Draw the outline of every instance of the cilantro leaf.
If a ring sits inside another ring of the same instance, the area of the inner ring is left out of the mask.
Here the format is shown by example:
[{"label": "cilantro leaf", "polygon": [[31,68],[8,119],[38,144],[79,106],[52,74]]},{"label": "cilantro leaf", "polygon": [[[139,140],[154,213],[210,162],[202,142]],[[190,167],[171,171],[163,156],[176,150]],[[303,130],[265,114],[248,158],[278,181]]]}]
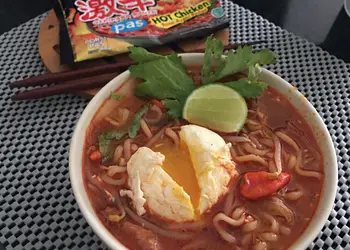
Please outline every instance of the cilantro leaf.
[{"label": "cilantro leaf", "polygon": [[98,141],[99,149],[102,155],[106,155],[109,149],[110,141],[110,139],[106,139],[104,134],[100,134],[98,137]]},{"label": "cilantro leaf", "polygon": [[251,80],[247,78],[243,78],[236,81],[232,82],[225,83],[224,85],[228,86],[233,89],[237,91],[240,95],[247,99],[251,98],[255,98],[257,97],[267,88],[268,84],[263,82],[260,82],[256,80]]},{"label": "cilantro leaf", "polygon": [[145,106],[139,110],[135,115],[133,119],[132,123],[128,129],[128,134],[130,138],[135,138],[136,135],[140,128],[140,121],[143,115],[148,111],[148,108],[149,107]]},{"label": "cilantro leaf", "polygon": [[262,50],[258,52],[254,53],[251,46],[238,47],[235,52],[231,50],[228,52],[227,56],[221,59],[217,65],[213,65],[213,62],[217,62],[219,57],[223,54],[223,47],[217,44],[222,42],[211,37],[209,37],[206,42],[206,49],[204,62],[202,72],[203,83],[211,83],[221,79],[229,75],[247,70],[251,67],[255,67],[256,64],[266,64],[275,63],[276,57],[274,53],[267,49]]},{"label": "cilantro leaf", "polygon": [[166,99],[162,101],[163,106],[168,110],[167,112],[170,118],[174,119],[179,118],[182,116],[182,109],[184,105],[182,102],[181,104],[179,100],[171,99]]},{"label": "cilantro leaf", "polygon": [[248,69],[248,79],[253,80],[258,80],[259,74],[260,74],[262,70],[260,66],[258,65],[260,64],[254,64],[256,65],[251,65]]},{"label": "cilantro leaf", "polygon": [[219,66],[214,64],[222,64],[223,62],[222,56],[224,47],[222,42],[220,41],[222,40],[213,39],[212,35],[211,37],[208,37],[205,43],[206,46],[205,51],[204,60],[202,70],[202,78],[205,79],[210,79],[212,76],[214,72],[211,71],[212,67]]},{"label": "cilantro leaf", "polygon": [[110,94],[110,98],[116,100],[118,100],[122,98],[122,96],[115,93],[116,92],[111,91]]},{"label": "cilantro leaf", "polygon": [[194,86],[192,78],[187,73],[186,68],[180,57],[175,54],[170,55],[154,61],[150,61],[129,67],[130,72],[133,77],[141,78],[145,80],[145,82],[138,84],[135,90],[136,96],[151,97],[160,100],[169,98],[176,99],[186,98],[193,90]]},{"label": "cilantro leaf", "polygon": [[118,140],[125,136],[127,134],[128,134],[130,138],[134,138],[139,130],[140,128],[140,121],[143,115],[148,111],[148,108],[149,107],[145,106],[139,110],[135,115],[133,119],[132,123],[128,128],[128,129],[121,131],[110,131],[102,133],[98,136],[98,139],[99,149],[103,157],[102,163],[103,162],[109,159],[110,159],[111,155],[114,153],[110,151],[110,144],[112,140]]},{"label": "cilantro leaf", "polygon": [[103,157],[101,160],[102,164],[103,163],[109,160],[113,157],[113,153],[115,152],[111,151],[109,153],[104,156]]},{"label": "cilantro leaf", "polygon": [[253,54],[251,61],[254,63],[257,63],[261,65],[264,64],[272,64],[276,63],[276,60],[277,56],[273,52],[268,49],[263,49],[258,52]]},{"label": "cilantro leaf", "polygon": [[120,139],[128,133],[125,131],[109,131],[99,135],[98,138],[99,149],[102,155],[105,157],[108,155],[109,155],[109,147],[112,139],[120,140],[118,139]]},{"label": "cilantro leaf", "polygon": [[120,139],[128,133],[125,131],[108,131],[110,132],[106,132],[104,135],[106,139],[113,139],[118,140]]},{"label": "cilantro leaf", "polygon": [[168,110],[169,117],[174,118],[181,117],[181,113],[186,97],[195,89],[192,77],[188,75],[186,67],[183,63],[181,57],[174,53],[167,56],[161,56],[150,53],[143,49],[137,51],[133,48],[130,56],[140,64],[131,66],[129,69],[133,77],[141,78],[145,80],[145,81],[137,85],[135,89],[135,95],[143,97],[149,97],[164,101],[164,105]]},{"label": "cilantro leaf", "polygon": [[227,83],[227,87],[228,86],[235,90],[239,93],[245,98],[249,99],[250,98],[255,98],[257,97],[267,88],[268,84],[263,82],[259,82],[258,80],[259,74],[260,74],[262,69],[259,65],[259,63],[261,56],[265,57],[262,61],[269,62],[267,61],[273,62],[274,58],[273,57],[269,57],[268,53],[264,54],[254,54],[253,59],[249,62],[248,63],[248,76],[249,77],[240,79],[237,81]]},{"label": "cilantro leaf", "polygon": [[[181,117],[183,107],[187,98],[195,88],[192,77],[188,75],[186,67],[183,63],[181,57],[174,53],[167,56],[163,56],[149,52],[142,48],[130,47],[130,57],[139,64],[128,67],[132,76],[145,80],[136,86],[135,91],[135,95],[142,97],[154,98],[158,100],[162,100],[163,105],[168,111],[168,116],[173,119]],[[240,47],[235,51],[229,51],[226,57],[222,57],[224,48],[221,41],[210,36],[206,41],[206,48],[202,71],[202,81],[204,84],[213,83],[227,76],[240,72],[248,71],[248,77],[234,82],[227,83],[227,85],[241,94],[244,98],[253,98],[259,96],[263,90],[267,87],[267,83],[258,82],[258,77],[261,71],[259,64],[275,63],[275,54],[268,50],[264,50],[254,53],[251,46]],[[147,110],[142,113],[140,110],[140,116],[135,116],[134,122],[128,129],[128,133],[131,138],[135,137],[140,127],[140,120],[142,116]]]},{"label": "cilantro leaf", "polygon": [[165,57],[154,53],[149,52],[145,49],[140,47],[129,47],[129,55],[135,62],[142,63],[157,60],[161,58],[163,58]]}]

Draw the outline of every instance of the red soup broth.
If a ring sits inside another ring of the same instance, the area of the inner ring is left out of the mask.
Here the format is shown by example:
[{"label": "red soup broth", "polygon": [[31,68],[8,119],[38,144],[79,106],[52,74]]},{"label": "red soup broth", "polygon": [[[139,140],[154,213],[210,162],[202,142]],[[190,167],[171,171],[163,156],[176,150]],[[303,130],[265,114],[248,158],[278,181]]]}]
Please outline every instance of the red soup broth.
[{"label": "red soup broth", "polygon": [[[105,117],[115,118],[118,109],[125,108],[129,109],[131,118],[138,109],[148,101],[139,99],[133,95],[133,90],[138,82],[134,79],[129,79],[115,92],[123,97],[119,100],[107,99],[99,109],[87,129],[83,157],[83,175],[85,188],[96,214],[104,225],[122,244],[131,249],[157,249],[162,250],[195,249],[235,249],[236,245],[242,249],[257,249],[255,245],[262,241],[266,243],[266,249],[273,250],[284,250],[291,246],[302,234],[312,219],[320,198],[323,182],[323,157],[312,132],[305,120],[286,98],[270,86],[258,98],[248,101],[248,120],[255,121],[259,124],[246,124],[241,132],[234,136],[245,136],[256,142],[258,152],[265,150],[266,154],[273,153],[267,150],[272,141],[261,136],[259,126],[273,133],[279,131],[285,134],[294,141],[300,149],[302,155],[301,166],[304,170],[315,171],[321,174],[321,178],[306,177],[297,173],[294,168],[289,168],[296,156],[295,148],[281,139],[283,172],[291,174],[291,180],[285,187],[270,196],[253,201],[246,199],[240,195],[239,190],[242,175],[247,172],[260,171],[268,171],[267,166],[254,162],[238,162],[233,158],[240,176],[231,183],[230,190],[235,198],[235,207],[244,207],[246,218],[245,225],[252,220],[257,220],[257,229],[252,232],[247,232],[242,229],[244,225],[235,228],[224,223],[220,225],[237,240],[234,244],[225,242],[213,225],[212,220],[215,215],[224,210],[224,206],[227,196],[222,197],[218,203],[203,215],[201,219],[206,224],[202,228],[194,231],[194,237],[185,241],[163,236],[143,227],[128,216],[118,222],[108,220],[108,212],[118,212],[118,206],[111,202],[101,189],[95,186],[91,181],[92,176],[98,176],[105,171],[101,166],[116,165],[110,160],[105,163],[93,161],[89,158],[92,150],[98,148],[97,139],[98,135],[115,128]],[[291,212],[292,222],[288,222],[285,217],[271,207],[281,201]],[[164,222],[147,213],[143,218],[161,227],[166,227],[170,222]],[[200,67],[190,67],[189,71],[196,83],[200,86]],[[102,187],[117,193],[120,189],[128,188],[127,184],[120,186],[110,185],[102,182]],[[237,154],[247,154],[244,147],[238,143],[232,147]],[[136,139],[139,146],[146,143],[145,136],[140,132]],[[112,141],[111,147],[114,148],[123,143],[124,139]],[[157,131],[167,123],[162,123],[158,126],[150,126],[152,131]],[[272,227],[271,214],[277,225],[277,229]],[[227,81],[238,78],[236,75],[225,79]],[[127,198],[123,198],[128,206],[133,209]],[[269,157],[261,156],[268,163]],[[294,201],[295,196],[303,195]],[[181,124],[187,123],[181,120]],[[189,245],[193,243],[193,249]]]}]

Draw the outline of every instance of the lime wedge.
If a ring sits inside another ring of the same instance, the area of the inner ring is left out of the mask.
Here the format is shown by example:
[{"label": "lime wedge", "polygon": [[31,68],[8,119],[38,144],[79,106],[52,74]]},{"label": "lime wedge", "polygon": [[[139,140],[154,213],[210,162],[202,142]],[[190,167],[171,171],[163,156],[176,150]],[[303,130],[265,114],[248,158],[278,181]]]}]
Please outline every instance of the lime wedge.
[{"label": "lime wedge", "polygon": [[238,132],[243,126],[247,117],[247,105],[245,99],[236,91],[226,86],[219,84],[210,84],[199,88],[193,91],[186,101],[183,111],[183,118],[192,123],[203,126],[216,131],[229,133],[232,132]]}]

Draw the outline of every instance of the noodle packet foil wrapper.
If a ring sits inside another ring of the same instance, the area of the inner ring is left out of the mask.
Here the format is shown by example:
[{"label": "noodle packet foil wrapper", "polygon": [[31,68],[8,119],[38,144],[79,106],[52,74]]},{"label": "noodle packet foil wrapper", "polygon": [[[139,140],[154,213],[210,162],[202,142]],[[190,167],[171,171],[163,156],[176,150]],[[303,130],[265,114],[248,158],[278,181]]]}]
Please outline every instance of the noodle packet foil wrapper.
[{"label": "noodle packet foil wrapper", "polygon": [[223,9],[220,5],[219,0],[56,0],[55,9],[56,14],[60,22],[60,41],[61,63],[70,63],[110,56],[124,53],[128,51],[128,47],[132,46],[136,46],[148,48],[174,42],[188,38],[203,37],[228,26],[228,20]]}]

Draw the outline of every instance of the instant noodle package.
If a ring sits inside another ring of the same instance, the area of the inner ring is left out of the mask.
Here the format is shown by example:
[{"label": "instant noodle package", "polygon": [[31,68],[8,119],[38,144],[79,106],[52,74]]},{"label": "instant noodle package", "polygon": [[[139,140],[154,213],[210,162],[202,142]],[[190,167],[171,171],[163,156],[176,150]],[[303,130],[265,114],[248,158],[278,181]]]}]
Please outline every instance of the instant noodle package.
[{"label": "instant noodle package", "polygon": [[[125,53],[130,46],[151,47],[165,44],[188,38],[199,37],[203,37],[218,29],[224,28],[228,26],[228,21],[225,15],[224,9],[220,6],[220,2],[215,0],[102,0],[58,0],[55,9],[61,25],[61,49],[64,53],[63,63],[76,62]],[[71,56],[67,60],[67,53]]]}]

